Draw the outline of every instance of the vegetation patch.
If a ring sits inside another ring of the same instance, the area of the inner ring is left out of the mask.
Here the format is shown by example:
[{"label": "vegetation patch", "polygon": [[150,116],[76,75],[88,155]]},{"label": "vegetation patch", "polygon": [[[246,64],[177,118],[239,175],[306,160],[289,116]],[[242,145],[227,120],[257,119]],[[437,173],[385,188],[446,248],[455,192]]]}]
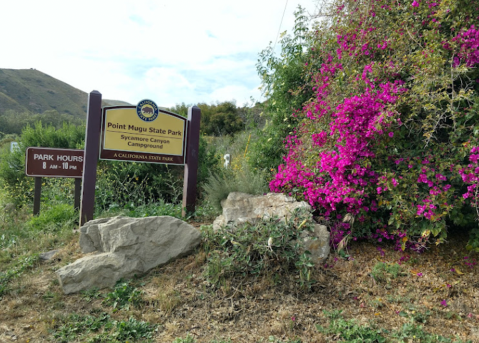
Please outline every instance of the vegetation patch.
[{"label": "vegetation patch", "polygon": [[250,276],[256,277],[270,273],[283,274],[290,272],[298,273],[298,283],[302,286],[310,287],[313,282],[311,278],[311,271],[314,266],[308,252],[301,252],[298,240],[302,231],[311,229],[313,225],[311,215],[306,211],[298,211],[284,221],[274,218],[260,221],[256,224],[247,224],[233,228],[224,227],[216,232],[210,227],[203,227],[204,248],[208,255],[205,273],[207,279],[218,287],[228,279],[243,279]]},{"label": "vegetation patch", "polygon": [[120,321],[112,320],[110,316],[106,312],[98,316],[84,316],[73,314],[68,317],[59,324],[52,330],[53,336],[58,342],[67,343],[75,340],[79,340],[91,343],[117,343],[130,341],[139,342],[150,342],[154,332],[157,326],[149,324],[143,321],[139,321],[131,317],[125,321]]},{"label": "vegetation patch", "polygon": [[3,271],[0,271],[0,301],[3,295],[8,291],[8,286],[9,282],[18,277],[24,272],[29,269],[30,269],[37,263],[38,259],[38,255],[34,255],[36,254],[30,256],[19,259],[14,265]]},{"label": "vegetation patch", "polygon": [[131,285],[130,286],[130,282],[126,282],[120,279],[115,286],[113,291],[107,294],[105,298],[104,303],[113,307],[114,310],[122,309],[129,310],[130,306],[139,307],[142,305],[143,301],[141,296],[142,292],[136,288]]}]

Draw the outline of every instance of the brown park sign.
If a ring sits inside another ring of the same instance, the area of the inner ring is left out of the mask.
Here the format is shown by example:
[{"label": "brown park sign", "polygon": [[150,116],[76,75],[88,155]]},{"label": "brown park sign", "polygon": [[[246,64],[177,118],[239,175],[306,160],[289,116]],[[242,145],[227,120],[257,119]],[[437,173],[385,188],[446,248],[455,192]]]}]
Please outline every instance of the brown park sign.
[{"label": "brown park sign", "polygon": [[102,111],[102,125],[100,147],[100,159],[107,160],[133,161],[151,163],[174,164],[181,165],[185,164],[187,135],[187,119],[176,114],[159,109],[152,100],[143,100],[136,106],[126,106],[104,107]]},{"label": "brown park sign", "polygon": [[83,172],[84,150],[47,148],[31,147],[26,149],[26,175],[34,177],[55,177],[78,178],[82,178]]},{"label": "brown park sign", "polygon": [[182,215],[193,214],[195,210],[199,156],[201,110],[196,106],[188,107],[188,118],[160,109],[153,101],[145,99],[139,102],[137,106],[124,106],[102,107],[102,94],[96,90],[89,93],[88,102],[83,175],[81,189],[80,225],[84,225],[88,221],[93,219],[95,198],[98,159],[184,165]]}]

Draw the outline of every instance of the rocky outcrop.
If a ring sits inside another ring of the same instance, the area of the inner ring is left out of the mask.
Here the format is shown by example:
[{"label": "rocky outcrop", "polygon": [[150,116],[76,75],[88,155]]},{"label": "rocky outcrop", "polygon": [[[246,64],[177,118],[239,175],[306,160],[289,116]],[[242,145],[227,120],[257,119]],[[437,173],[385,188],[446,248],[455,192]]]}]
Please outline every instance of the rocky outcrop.
[{"label": "rocky outcrop", "polygon": [[223,214],[218,217],[213,223],[213,227],[215,231],[224,226],[234,226],[243,223],[248,222],[252,223],[259,220],[274,217],[281,219],[288,217],[297,209],[302,209],[311,210],[311,206],[305,202],[297,202],[291,197],[278,193],[270,193],[260,196],[236,192],[228,194],[228,198],[222,201]]},{"label": "rocky outcrop", "polygon": [[121,216],[90,221],[80,228],[80,246],[83,253],[99,252],[97,254],[84,257],[58,270],[57,274],[63,289],[66,294],[77,292],[94,287],[101,288],[113,286],[120,279],[130,278],[136,274],[142,274],[155,267],[166,264],[179,257],[191,253],[200,242],[201,238],[199,231],[183,221],[169,216],[138,218],[131,218]]},{"label": "rocky outcrop", "polygon": [[[277,193],[271,193],[261,196],[247,194],[234,192],[229,194],[227,198],[222,203],[223,213],[213,222],[213,229],[216,231],[223,227],[227,226],[233,228],[238,225],[248,222],[253,223],[262,219],[274,218],[275,217],[281,219],[290,218],[295,210],[300,209],[311,211],[311,206],[304,201],[300,202],[295,201],[292,197]],[[319,263],[328,257],[330,250],[329,242],[330,238],[330,234],[326,226],[322,225],[316,224],[313,231],[303,231],[300,240],[301,249],[309,251],[313,262]]]}]

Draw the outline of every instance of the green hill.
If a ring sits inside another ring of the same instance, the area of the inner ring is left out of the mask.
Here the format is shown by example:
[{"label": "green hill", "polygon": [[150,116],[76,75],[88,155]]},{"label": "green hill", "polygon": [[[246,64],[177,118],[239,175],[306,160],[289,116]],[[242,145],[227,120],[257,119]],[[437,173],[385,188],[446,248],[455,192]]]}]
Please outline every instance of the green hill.
[{"label": "green hill", "polygon": [[[0,114],[8,110],[12,110],[20,112],[42,113],[49,110],[55,110],[59,113],[69,114],[78,117],[84,118],[86,114],[87,102],[88,94],[46,74],[34,69],[0,69]],[[102,105],[118,105],[129,104],[125,102],[114,100],[104,100]]]}]

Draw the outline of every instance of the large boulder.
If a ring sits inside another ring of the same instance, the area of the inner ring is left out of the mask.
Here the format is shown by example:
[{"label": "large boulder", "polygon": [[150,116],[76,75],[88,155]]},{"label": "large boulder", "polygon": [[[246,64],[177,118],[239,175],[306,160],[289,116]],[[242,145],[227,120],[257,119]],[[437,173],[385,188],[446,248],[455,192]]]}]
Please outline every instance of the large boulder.
[{"label": "large boulder", "polygon": [[299,202],[292,198],[280,193],[270,193],[261,196],[235,192],[231,192],[226,199],[222,201],[223,214],[216,218],[213,224],[214,231],[223,226],[233,226],[247,222],[253,223],[259,220],[275,217],[282,219],[289,217],[297,209],[303,209],[311,211],[311,206],[303,201]]},{"label": "large boulder", "polygon": [[[295,210],[300,209],[311,211],[311,206],[304,201],[298,202],[294,198],[278,193],[270,193],[261,196],[235,192],[228,194],[228,198],[222,201],[223,213],[213,222],[213,229],[216,231],[225,226],[232,228],[236,226],[247,222],[254,223],[262,219],[275,218],[281,219],[290,218]],[[326,226],[315,224],[313,231],[303,231],[299,240],[302,251],[306,250],[310,252],[312,261],[316,263],[320,263],[328,257],[330,250],[329,242],[330,238],[330,234]]]},{"label": "large boulder", "polygon": [[99,252],[99,254],[84,257],[57,271],[63,290],[67,294],[95,287],[101,288],[113,286],[120,279],[127,279],[136,274],[142,274],[155,267],[166,264],[177,258],[191,253],[200,242],[201,236],[198,230],[181,220],[169,216],[138,218],[119,217],[92,220],[80,228],[80,246],[83,253]]}]

